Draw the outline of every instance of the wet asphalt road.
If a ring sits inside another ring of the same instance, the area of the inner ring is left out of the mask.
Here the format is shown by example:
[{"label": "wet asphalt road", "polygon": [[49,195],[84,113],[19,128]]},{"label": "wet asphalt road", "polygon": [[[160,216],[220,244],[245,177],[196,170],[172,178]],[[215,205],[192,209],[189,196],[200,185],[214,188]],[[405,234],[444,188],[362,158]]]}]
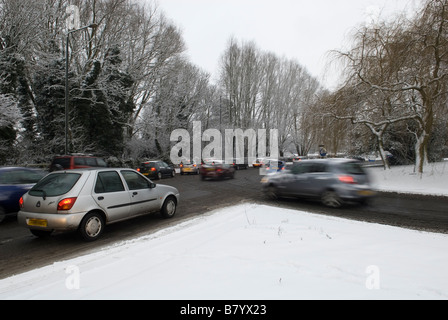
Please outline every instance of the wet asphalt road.
[{"label": "wet asphalt road", "polygon": [[55,234],[45,240],[34,237],[27,228],[19,227],[15,218],[10,218],[0,224],[0,279],[74,257],[97,251],[114,243],[153,233],[159,230],[213,210],[228,206],[245,202],[252,202],[332,216],[425,231],[441,233],[448,233],[448,197],[434,197],[415,195],[406,195],[394,193],[380,193],[376,199],[368,206],[350,205],[340,209],[330,209],[322,206],[319,202],[306,200],[288,199],[273,201],[265,199],[261,193],[260,184],[261,177],[256,169],[250,169],[237,171],[235,179],[220,181],[201,181],[198,176],[183,176],[177,175],[173,178],[164,179],[155,183],[172,185],[179,189],[181,196],[181,200],[175,217],[170,220],[164,220],[157,214],[138,218],[108,226],[100,239],[92,243],[83,242],[75,233]]}]

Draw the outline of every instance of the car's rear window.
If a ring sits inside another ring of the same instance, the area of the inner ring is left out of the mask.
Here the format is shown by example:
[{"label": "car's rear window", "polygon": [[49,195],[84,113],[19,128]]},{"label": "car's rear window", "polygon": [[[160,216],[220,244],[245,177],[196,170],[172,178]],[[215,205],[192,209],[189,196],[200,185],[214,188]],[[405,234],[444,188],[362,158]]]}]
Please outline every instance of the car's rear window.
[{"label": "car's rear window", "polygon": [[13,185],[22,184],[33,184],[37,182],[45,175],[43,171],[26,170],[19,169],[15,170],[7,171],[0,173],[0,184],[9,184]]},{"label": "car's rear window", "polygon": [[156,167],[156,163],[142,163],[141,167],[142,166],[144,168],[149,168]]},{"label": "car's rear window", "polygon": [[30,195],[35,196],[50,197],[59,196],[64,194],[71,190],[81,176],[81,174],[75,173],[68,173],[62,172],[60,173],[50,174],[38,182],[29,192]]},{"label": "car's rear window", "polygon": [[365,172],[361,165],[357,163],[353,162],[349,162],[341,165],[341,168],[344,173],[353,174],[365,174]]},{"label": "car's rear window", "polygon": [[69,169],[70,167],[70,158],[55,158],[53,161],[51,166],[53,167],[57,165],[59,165],[64,169]]}]

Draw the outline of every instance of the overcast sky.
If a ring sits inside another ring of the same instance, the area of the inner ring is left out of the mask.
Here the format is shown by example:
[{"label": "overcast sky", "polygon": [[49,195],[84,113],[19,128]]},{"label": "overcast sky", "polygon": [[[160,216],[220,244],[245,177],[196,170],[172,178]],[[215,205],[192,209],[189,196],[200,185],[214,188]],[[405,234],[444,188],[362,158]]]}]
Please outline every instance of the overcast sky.
[{"label": "overcast sky", "polygon": [[155,0],[159,7],[182,31],[187,47],[187,52],[191,62],[212,74],[212,80],[217,79],[219,62],[231,36],[235,37],[238,41],[253,41],[260,50],[274,52],[278,56],[296,60],[325,85],[330,88],[334,86],[337,78],[334,71],[328,71],[326,67],[329,60],[327,53],[331,50],[340,49],[346,46],[349,34],[354,28],[380,14],[385,17],[415,8],[421,1],[415,0],[228,0]]}]

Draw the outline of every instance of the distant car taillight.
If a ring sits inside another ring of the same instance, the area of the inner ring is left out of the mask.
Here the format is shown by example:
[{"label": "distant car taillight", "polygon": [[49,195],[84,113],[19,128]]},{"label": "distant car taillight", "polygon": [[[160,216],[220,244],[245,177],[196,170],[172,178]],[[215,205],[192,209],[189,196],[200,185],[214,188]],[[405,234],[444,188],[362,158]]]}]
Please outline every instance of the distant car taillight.
[{"label": "distant car taillight", "polygon": [[155,172],[156,170],[155,166],[154,168],[153,166],[151,169],[152,172]]},{"label": "distant car taillight", "polygon": [[353,177],[352,176],[348,176],[342,175],[338,177],[339,180],[344,183],[350,184],[354,184],[356,183]]},{"label": "distant car taillight", "polygon": [[142,170],[139,168],[137,168],[137,171],[140,172]]},{"label": "distant car taillight", "polygon": [[62,200],[58,203],[57,210],[60,211],[66,211],[71,209],[75,203],[77,199],[76,197],[72,198],[67,198]]},{"label": "distant car taillight", "polygon": [[23,198],[22,196],[19,200],[19,204],[20,208],[23,208],[23,202],[24,204]]}]

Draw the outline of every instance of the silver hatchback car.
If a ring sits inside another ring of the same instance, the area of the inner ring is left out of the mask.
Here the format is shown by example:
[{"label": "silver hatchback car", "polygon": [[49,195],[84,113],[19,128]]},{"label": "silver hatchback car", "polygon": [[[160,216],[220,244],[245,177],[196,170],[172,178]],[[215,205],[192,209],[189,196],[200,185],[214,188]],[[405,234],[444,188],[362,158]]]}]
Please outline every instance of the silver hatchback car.
[{"label": "silver hatchback car", "polygon": [[321,200],[324,205],[336,208],[341,206],[346,202],[368,203],[366,202],[377,194],[373,189],[368,175],[362,166],[356,161],[348,159],[319,159],[315,160],[306,160],[294,163],[293,166],[283,172],[265,176],[261,181],[263,191],[269,198],[274,199],[281,197],[293,197],[316,198]]},{"label": "silver hatchback car", "polygon": [[49,235],[54,231],[67,231],[78,230],[82,237],[89,242],[95,240],[103,233],[105,225],[160,211],[163,218],[171,218],[175,215],[180,195],[176,188],[164,185],[157,185],[133,169],[117,168],[92,168],[61,171],[50,173],[41,180],[20,199],[20,210],[18,214],[18,220],[19,224],[28,228],[35,235],[40,237]]}]

